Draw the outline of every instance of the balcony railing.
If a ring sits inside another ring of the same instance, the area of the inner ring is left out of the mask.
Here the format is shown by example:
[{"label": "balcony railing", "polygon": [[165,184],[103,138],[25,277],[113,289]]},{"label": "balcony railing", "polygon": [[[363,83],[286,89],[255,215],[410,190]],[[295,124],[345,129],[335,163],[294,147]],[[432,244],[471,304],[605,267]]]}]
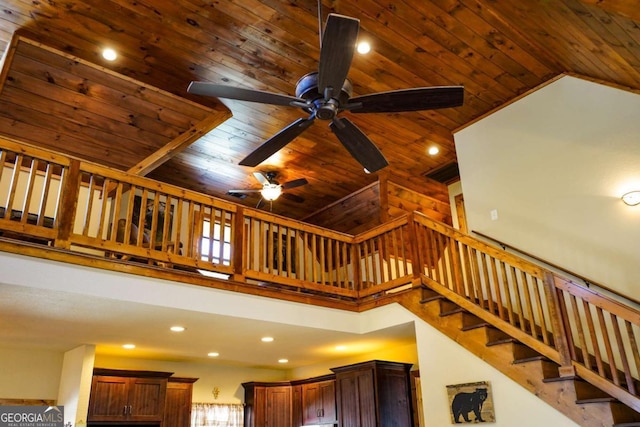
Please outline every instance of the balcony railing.
[{"label": "balcony railing", "polygon": [[640,312],[635,308],[574,283],[528,261],[505,252],[418,213],[398,218],[359,235],[349,235],[237,205],[223,200],[30,147],[8,140],[0,140],[0,232],[4,238],[11,238],[77,253],[203,275],[210,275],[262,289],[268,287],[347,300],[357,303],[401,290],[426,286],[559,364],[561,375],[578,375],[640,412],[638,381],[640,377],[640,355],[637,338],[640,326]]}]

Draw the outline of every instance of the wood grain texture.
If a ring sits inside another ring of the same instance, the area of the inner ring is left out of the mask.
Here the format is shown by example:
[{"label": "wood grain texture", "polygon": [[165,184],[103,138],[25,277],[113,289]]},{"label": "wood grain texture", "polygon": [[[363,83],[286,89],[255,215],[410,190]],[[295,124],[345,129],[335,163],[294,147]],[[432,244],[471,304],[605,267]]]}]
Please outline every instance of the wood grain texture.
[{"label": "wood grain texture", "polygon": [[[331,11],[360,19],[360,38],[368,40],[374,48],[368,55],[355,55],[349,74],[355,96],[404,88],[446,85],[465,85],[463,107],[408,113],[351,114],[343,111],[380,149],[391,165],[376,174],[367,175],[321,120],[257,168],[238,166],[238,162],[278,131],[307,113],[294,108],[192,96],[185,92],[190,81],[197,80],[293,95],[298,78],[317,69],[320,52],[316,1],[261,0],[202,2],[191,0],[102,0],[39,2],[24,0],[0,0],[0,53],[6,53],[0,77],[0,135],[150,177],[163,182],[256,207],[260,197],[255,193],[240,201],[226,194],[230,189],[255,188],[254,171],[277,171],[281,182],[305,177],[310,184],[291,191],[305,200],[304,204],[282,199],[263,208],[294,219],[302,219],[393,173],[398,185],[423,187],[428,173],[457,159],[451,133],[566,73],[640,93],[640,13],[634,0],[578,0],[497,2],[489,0],[404,0],[324,1],[324,19]],[[117,61],[107,62],[100,57],[100,49],[108,44],[119,52]],[[15,46],[16,34],[35,41],[35,45]],[[440,147],[440,154],[433,157],[425,153],[432,144]]]}]

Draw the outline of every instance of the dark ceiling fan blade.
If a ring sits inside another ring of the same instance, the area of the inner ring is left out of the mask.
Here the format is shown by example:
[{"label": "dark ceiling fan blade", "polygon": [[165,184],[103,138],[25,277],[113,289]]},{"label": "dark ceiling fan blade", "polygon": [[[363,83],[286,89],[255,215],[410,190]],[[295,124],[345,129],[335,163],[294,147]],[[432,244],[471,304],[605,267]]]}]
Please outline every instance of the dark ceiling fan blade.
[{"label": "dark ceiling fan blade", "polygon": [[286,182],[285,183],[281,185],[282,189],[289,189],[299,187],[308,184],[308,182],[305,178],[301,178],[299,179],[298,179]]},{"label": "dark ceiling fan blade", "polygon": [[318,90],[321,94],[325,94],[325,89],[329,87],[333,89],[334,97],[338,96],[349,71],[355,50],[359,29],[359,20],[354,18],[336,14],[329,14],[326,23],[321,48],[318,73]]},{"label": "dark ceiling fan blade", "polygon": [[313,123],[314,119],[313,117],[305,119],[299,119],[289,125],[264,143],[240,162],[240,165],[255,167],[285,146],[299,135]]},{"label": "dark ceiling fan blade", "polygon": [[350,121],[345,118],[335,118],[330,125],[331,130],[335,133],[338,138],[343,145],[356,160],[370,172],[375,172],[387,166],[388,162],[380,151],[366,135]]},{"label": "dark ceiling fan blade", "polygon": [[265,104],[295,106],[305,105],[305,100],[291,96],[262,91],[215,84],[206,82],[191,82],[187,90],[189,93],[220,98],[232,99],[251,102],[256,102]]},{"label": "dark ceiling fan blade", "polygon": [[443,86],[439,87],[429,87],[408,89],[377,93],[361,96],[351,98],[348,105],[343,107],[355,113],[371,113],[392,112],[415,111],[435,109],[461,106],[463,104],[464,90],[463,86]]},{"label": "dark ceiling fan blade", "polygon": [[300,203],[304,202],[305,199],[297,195],[288,193],[282,193],[281,196],[282,197],[291,201],[298,202],[296,203]]}]

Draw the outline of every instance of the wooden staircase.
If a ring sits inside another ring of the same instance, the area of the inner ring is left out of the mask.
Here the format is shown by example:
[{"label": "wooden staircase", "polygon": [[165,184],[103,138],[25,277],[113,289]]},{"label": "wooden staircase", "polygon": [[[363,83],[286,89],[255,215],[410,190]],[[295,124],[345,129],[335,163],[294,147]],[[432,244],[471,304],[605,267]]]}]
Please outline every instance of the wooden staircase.
[{"label": "wooden staircase", "polygon": [[425,321],[504,374],[580,425],[586,427],[640,427],[640,414],[577,376],[561,377],[558,370],[559,365],[434,291],[423,286],[419,298],[414,292],[398,296],[398,302]]}]

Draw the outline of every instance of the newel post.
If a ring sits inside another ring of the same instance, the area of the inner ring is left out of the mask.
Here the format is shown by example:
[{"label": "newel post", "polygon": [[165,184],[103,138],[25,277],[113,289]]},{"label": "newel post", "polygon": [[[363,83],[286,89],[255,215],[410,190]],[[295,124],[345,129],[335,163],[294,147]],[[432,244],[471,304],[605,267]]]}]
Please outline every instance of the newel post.
[{"label": "newel post", "polygon": [[77,208],[80,183],[80,160],[71,159],[69,167],[62,183],[62,188],[61,201],[59,215],[56,221],[58,225],[58,234],[53,246],[60,248],[70,249],[70,238],[74,225]]},{"label": "newel post", "polygon": [[245,229],[245,218],[243,206],[238,206],[234,216],[232,244],[232,256],[233,278],[234,281],[244,282],[245,278],[244,275],[245,267],[247,264],[246,256],[251,256],[245,252],[248,245],[246,245],[245,238],[249,238],[252,236],[246,236]]},{"label": "newel post", "polygon": [[570,346],[572,341],[567,332],[567,330],[570,326],[565,307],[561,302],[555,283],[553,272],[545,272],[543,282],[547,304],[549,308],[550,318],[553,330],[553,335],[555,347],[560,356],[559,376],[564,377],[568,377],[575,376],[575,369],[572,363],[572,352]]}]

